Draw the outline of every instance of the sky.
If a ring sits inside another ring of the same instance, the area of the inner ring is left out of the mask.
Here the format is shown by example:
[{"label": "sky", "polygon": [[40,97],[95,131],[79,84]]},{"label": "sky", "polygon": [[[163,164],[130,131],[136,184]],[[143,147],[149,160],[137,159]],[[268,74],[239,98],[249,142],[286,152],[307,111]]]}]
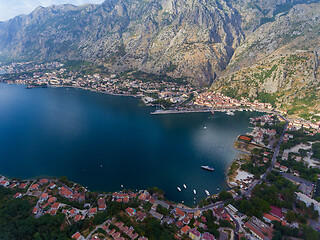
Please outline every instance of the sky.
[{"label": "sky", "polygon": [[33,10],[39,6],[41,6],[45,7],[53,5],[69,3],[69,4],[80,5],[88,3],[101,3],[105,0],[0,0],[0,21],[3,21],[8,20],[18,15],[23,14],[28,14],[32,12]]}]

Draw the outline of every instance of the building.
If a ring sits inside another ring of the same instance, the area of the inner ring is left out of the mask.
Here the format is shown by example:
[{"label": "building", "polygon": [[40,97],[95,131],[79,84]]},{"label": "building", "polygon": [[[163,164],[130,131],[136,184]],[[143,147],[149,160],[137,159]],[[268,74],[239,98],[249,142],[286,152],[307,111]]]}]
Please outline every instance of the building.
[{"label": "building", "polygon": [[73,234],[71,238],[73,239],[80,240],[85,240],[85,239],[79,232],[75,232],[77,233]]},{"label": "building", "polygon": [[201,238],[201,233],[195,229],[194,228],[190,230],[189,233],[189,237],[194,240],[200,240]]},{"label": "building", "polygon": [[129,207],[124,211],[126,211],[128,215],[132,217],[133,216],[136,214],[136,210],[133,208]]},{"label": "building", "polygon": [[215,237],[211,234],[207,232],[205,232],[202,236],[202,240],[215,240]]},{"label": "building", "polygon": [[149,213],[154,217],[160,220],[163,218],[163,215],[153,210],[150,210]]},{"label": "building", "polygon": [[181,234],[183,235],[184,234],[188,234],[189,230],[190,232],[190,227],[187,225],[185,225],[181,230]]},{"label": "building", "polygon": [[299,192],[296,192],[297,198],[299,200],[305,203],[306,203],[307,207],[311,206],[312,204],[314,205],[314,209],[318,211],[319,213],[320,211],[320,203],[313,199],[312,199],[304,194]]}]

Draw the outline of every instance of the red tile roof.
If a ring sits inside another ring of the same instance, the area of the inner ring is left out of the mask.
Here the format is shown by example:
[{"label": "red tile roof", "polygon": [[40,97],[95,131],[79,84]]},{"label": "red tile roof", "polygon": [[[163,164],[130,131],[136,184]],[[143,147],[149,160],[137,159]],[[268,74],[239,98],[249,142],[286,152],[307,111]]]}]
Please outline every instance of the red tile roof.
[{"label": "red tile roof", "polygon": [[270,206],[271,208],[270,214],[271,214],[280,218],[283,218],[283,214],[281,208],[274,206]]},{"label": "red tile roof", "polygon": [[190,231],[190,227],[187,225],[185,225],[181,230],[182,233],[184,234]]}]

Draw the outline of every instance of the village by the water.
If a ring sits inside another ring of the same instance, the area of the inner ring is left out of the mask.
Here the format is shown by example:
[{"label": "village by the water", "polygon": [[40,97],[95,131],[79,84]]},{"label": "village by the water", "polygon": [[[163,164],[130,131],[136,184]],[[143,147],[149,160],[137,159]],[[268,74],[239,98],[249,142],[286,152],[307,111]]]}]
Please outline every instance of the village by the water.
[{"label": "village by the water", "polygon": [[[250,132],[235,139],[234,147],[239,151],[239,155],[230,166],[226,173],[229,190],[225,190],[201,200],[196,206],[187,206],[167,200],[163,190],[151,186],[147,189],[135,191],[119,185],[119,191],[111,193],[93,192],[86,188],[63,177],[55,178],[39,178],[24,180],[2,176],[0,182],[1,190],[6,191],[6,196],[13,201],[25,198],[32,206],[30,216],[38,219],[45,215],[58,216],[63,218],[63,226],[74,226],[71,239],[155,239],[156,231],[166,231],[173,239],[226,239],[278,239],[279,233],[289,235],[291,239],[307,239],[320,229],[319,215],[320,209],[320,133],[319,122],[311,122],[300,119],[287,119],[284,112],[278,111],[269,103],[251,102],[247,99],[234,99],[217,92],[198,88],[186,83],[178,83],[162,81],[143,81],[131,75],[121,76],[114,74],[107,75],[97,74],[80,76],[76,71],[68,71],[59,61],[45,64],[14,64],[3,66],[1,70],[6,71],[6,75],[0,75],[0,81],[17,84],[23,84],[30,88],[42,86],[59,86],[83,88],[110,94],[140,96],[146,104],[160,105],[164,107],[154,113],[170,113],[194,111],[223,111],[231,117],[235,111],[261,111],[266,113],[250,119]],[[180,191],[186,187],[180,185]],[[25,75],[24,72],[33,72]]]}]

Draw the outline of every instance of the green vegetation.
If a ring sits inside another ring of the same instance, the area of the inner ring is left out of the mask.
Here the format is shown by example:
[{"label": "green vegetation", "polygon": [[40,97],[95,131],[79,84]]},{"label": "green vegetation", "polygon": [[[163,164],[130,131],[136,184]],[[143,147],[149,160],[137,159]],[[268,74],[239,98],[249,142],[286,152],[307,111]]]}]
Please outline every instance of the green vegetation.
[{"label": "green vegetation", "polygon": [[261,92],[260,94],[259,92],[257,98],[259,102],[265,103],[269,103],[274,107],[276,106],[277,98],[278,97],[274,94],[266,93]]},{"label": "green vegetation", "polygon": [[32,207],[29,201],[22,199],[12,199],[13,191],[0,187],[0,239],[26,239],[24,240],[33,239],[68,239],[76,230],[80,229],[86,225],[82,220],[81,223],[73,225],[75,226],[65,227],[63,231],[60,227],[64,224],[65,218],[65,214],[59,213],[55,216],[45,215],[37,219],[31,215]]},{"label": "green vegetation", "polygon": [[222,201],[230,199],[232,199],[232,194],[224,190],[220,192],[219,195],[218,194],[220,200]]},{"label": "green vegetation", "polygon": [[267,180],[271,183],[269,184],[263,183],[256,186],[253,190],[253,195],[252,199],[248,200],[241,200],[234,203],[239,210],[241,212],[249,216],[255,216],[262,219],[263,213],[270,211],[270,205],[292,209],[295,201],[295,191],[297,191],[297,187],[293,183],[288,180],[284,179],[279,173],[275,172],[268,173]]},{"label": "green vegetation", "polygon": [[313,143],[312,146],[313,157],[320,160],[320,142],[315,142],[317,143]]},{"label": "green vegetation", "polygon": [[220,233],[218,230],[219,227],[220,226],[214,223],[217,219],[213,214],[212,210],[208,210],[204,212],[203,211],[203,216],[205,217],[207,221],[206,223],[207,227],[207,231],[212,234],[218,239],[219,239]]}]

